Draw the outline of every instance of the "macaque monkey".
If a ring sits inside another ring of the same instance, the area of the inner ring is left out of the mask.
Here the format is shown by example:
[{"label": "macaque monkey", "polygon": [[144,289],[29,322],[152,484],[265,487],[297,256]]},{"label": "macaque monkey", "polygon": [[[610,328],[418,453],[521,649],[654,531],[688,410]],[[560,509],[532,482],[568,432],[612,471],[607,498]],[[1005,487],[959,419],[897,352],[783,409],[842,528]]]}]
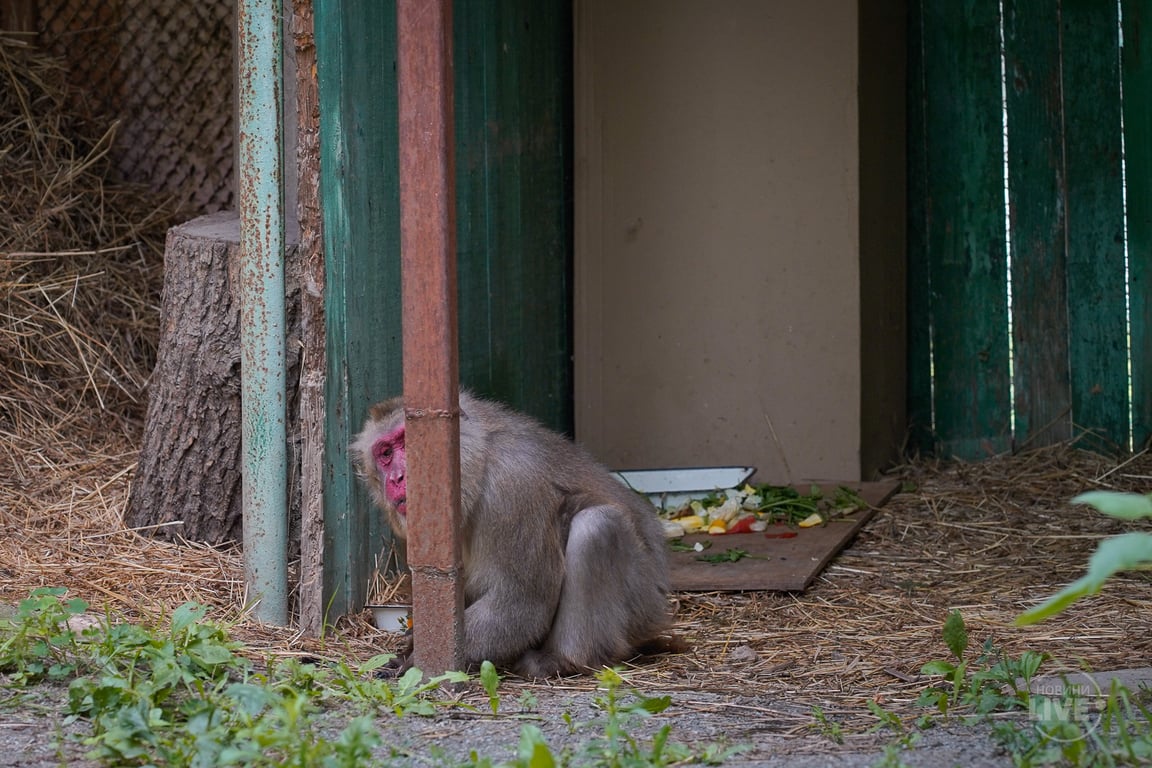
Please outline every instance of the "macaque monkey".
[{"label": "macaque monkey", "polygon": [[[663,530],[651,503],[616,479],[582,447],[505,406],[460,392],[461,537],[464,590],[464,652],[469,669],[486,660],[529,679],[580,673],[641,654],[681,649],[679,641],[665,635],[671,620],[668,602],[669,579]],[[358,468],[376,504],[386,513],[393,531],[401,540],[407,537],[405,415],[401,397],[372,406],[365,427],[352,446]]]}]

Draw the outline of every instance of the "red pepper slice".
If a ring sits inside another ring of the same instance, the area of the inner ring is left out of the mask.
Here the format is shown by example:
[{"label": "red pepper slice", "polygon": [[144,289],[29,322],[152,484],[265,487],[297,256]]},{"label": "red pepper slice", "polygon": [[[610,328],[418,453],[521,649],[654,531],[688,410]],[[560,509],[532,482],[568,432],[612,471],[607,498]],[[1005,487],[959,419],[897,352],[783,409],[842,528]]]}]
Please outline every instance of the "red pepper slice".
[{"label": "red pepper slice", "polygon": [[748,533],[752,532],[751,526],[756,520],[755,515],[747,515],[733,523],[727,530],[727,533],[731,534],[740,533]]}]

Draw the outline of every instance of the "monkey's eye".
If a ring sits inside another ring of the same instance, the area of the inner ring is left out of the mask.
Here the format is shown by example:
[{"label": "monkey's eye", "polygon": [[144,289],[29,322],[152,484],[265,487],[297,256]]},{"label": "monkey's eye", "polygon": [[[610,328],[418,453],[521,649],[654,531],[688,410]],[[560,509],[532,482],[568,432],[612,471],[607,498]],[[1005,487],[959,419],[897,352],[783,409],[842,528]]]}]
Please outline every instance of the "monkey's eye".
[{"label": "monkey's eye", "polygon": [[375,460],[379,463],[386,464],[391,461],[394,451],[392,445],[387,443],[378,443],[375,447],[373,452]]}]

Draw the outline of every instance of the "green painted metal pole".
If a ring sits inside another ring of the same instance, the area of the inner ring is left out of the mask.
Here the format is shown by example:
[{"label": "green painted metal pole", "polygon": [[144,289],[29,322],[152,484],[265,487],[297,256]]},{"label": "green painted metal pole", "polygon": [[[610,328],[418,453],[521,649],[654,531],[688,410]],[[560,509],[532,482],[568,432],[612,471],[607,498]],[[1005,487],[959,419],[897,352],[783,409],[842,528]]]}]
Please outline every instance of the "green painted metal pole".
[{"label": "green painted metal pole", "polygon": [[284,220],[282,182],[282,25],[281,0],[240,0],[237,7],[239,34],[239,205],[241,224],[241,262],[240,269],[242,397],[243,522],[246,583],[254,617],[264,623],[287,624],[287,475],[284,268]]}]

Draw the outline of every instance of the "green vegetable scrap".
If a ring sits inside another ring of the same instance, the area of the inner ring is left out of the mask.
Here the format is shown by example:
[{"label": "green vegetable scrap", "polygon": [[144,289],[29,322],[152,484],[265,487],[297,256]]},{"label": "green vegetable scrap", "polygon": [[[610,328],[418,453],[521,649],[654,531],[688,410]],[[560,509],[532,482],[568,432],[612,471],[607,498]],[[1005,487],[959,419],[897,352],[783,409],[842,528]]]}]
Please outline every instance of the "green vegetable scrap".
[{"label": "green vegetable scrap", "polygon": [[758,555],[753,555],[745,550],[737,548],[728,548],[724,552],[697,556],[696,560],[714,564],[730,562],[737,562],[745,558],[754,559],[770,559],[766,556]]}]

